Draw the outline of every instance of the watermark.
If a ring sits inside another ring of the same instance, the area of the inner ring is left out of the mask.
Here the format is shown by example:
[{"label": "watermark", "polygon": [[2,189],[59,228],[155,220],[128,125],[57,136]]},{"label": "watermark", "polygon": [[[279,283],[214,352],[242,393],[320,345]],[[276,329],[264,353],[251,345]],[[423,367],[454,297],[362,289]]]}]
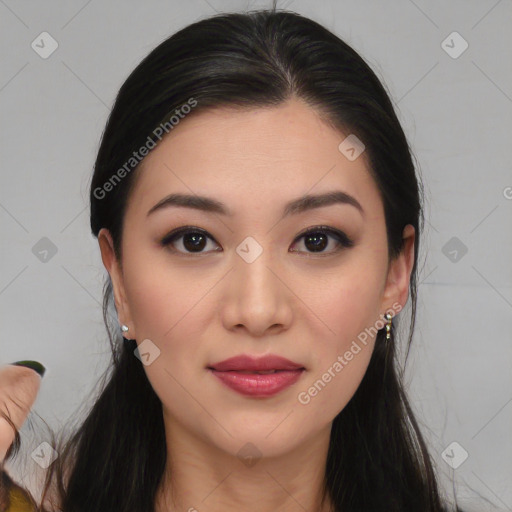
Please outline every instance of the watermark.
[{"label": "watermark", "polygon": [[441,456],[446,463],[453,469],[456,469],[465,462],[469,455],[467,451],[457,442],[453,441],[450,445],[445,448],[445,449],[441,454]]},{"label": "watermark", "polygon": [[142,362],[144,366],[149,366],[160,356],[161,352],[157,345],[149,339],[144,339],[134,350],[134,355]]},{"label": "watermark", "polygon": [[31,454],[32,458],[41,468],[46,469],[58,458],[58,452],[48,443],[44,440]]},{"label": "watermark", "polygon": [[468,248],[460,239],[456,237],[452,237],[446,244],[444,244],[441,250],[444,255],[451,261],[454,263],[458,263],[468,252]]},{"label": "watermark", "polygon": [[461,34],[455,31],[453,31],[442,41],[441,46],[444,51],[453,59],[459,58],[467,49],[469,45],[467,41],[463,38]]},{"label": "watermark", "polygon": [[57,49],[59,45],[57,41],[47,32],[43,31],[33,40],[31,44],[31,48],[43,59],[48,59]]},{"label": "watermark", "polygon": [[[121,181],[126,175],[130,173],[157,144],[150,134],[145,142],[137,151],[133,151],[132,156],[100,187],[96,187],[93,192],[94,197],[99,200],[105,198],[108,192],[111,192]],[[152,134],[160,141],[164,135],[169,133],[198,103],[192,96],[181,107],[177,108],[167,122],[162,123],[153,130]]]},{"label": "watermark", "polygon": [[[303,405],[309,404],[312,398],[318,395],[326,386],[338,374],[353,360],[355,356],[361,352],[362,348],[358,341],[366,347],[369,337],[374,337],[378,331],[384,328],[387,322],[382,315],[381,318],[375,322],[373,326],[366,329],[357,335],[357,340],[353,340],[349,349],[342,355],[338,355],[337,360],[332,364],[328,368],[317,381],[305,391],[301,391],[297,397],[298,401]],[[392,307],[392,311],[387,312],[393,317],[402,310],[402,305],[395,301]]]},{"label": "watermark", "polygon": [[354,134],[350,134],[339,144],[338,149],[349,161],[355,161],[365,150],[365,146],[363,142]]},{"label": "watermark", "polygon": [[42,237],[32,248],[32,253],[43,263],[47,263],[58,251],[57,247],[50,239],[46,237]]},{"label": "watermark", "polygon": [[261,452],[252,442],[248,442],[237,452],[237,456],[241,462],[250,468],[254,466],[262,457],[263,454]]}]

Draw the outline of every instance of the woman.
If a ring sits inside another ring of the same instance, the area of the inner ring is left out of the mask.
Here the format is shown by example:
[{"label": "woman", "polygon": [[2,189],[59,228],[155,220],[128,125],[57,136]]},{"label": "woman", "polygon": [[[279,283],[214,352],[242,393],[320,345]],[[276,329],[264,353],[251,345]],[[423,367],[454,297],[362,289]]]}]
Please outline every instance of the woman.
[{"label": "woman", "polygon": [[105,287],[104,316],[112,344],[113,360],[108,380],[88,416],[71,439],[57,443],[58,458],[50,467],[42,500],[47,510],[80,511],[299,511],[444,511],[430,458],[402,385],[397,364],[397,327],[408,299],[411,305],[409,343],[414,329],[418,254],[422,224],[422,192],[405,135],[382,84],[361,57],[344,42],[314,21],[274,10],[220,15],[189,25],[162,43],[139,64],[120,89],[102,138],[91,184],[91,227],[109,275]]}]

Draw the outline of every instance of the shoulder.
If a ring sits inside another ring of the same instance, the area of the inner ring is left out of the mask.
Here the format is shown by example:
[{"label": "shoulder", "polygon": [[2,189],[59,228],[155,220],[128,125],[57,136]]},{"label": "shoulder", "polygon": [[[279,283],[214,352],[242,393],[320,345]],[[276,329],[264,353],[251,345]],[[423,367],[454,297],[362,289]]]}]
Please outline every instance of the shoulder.
[{"label": "shoulder", "polygon": [[37,508],[36,504],[28,492],[27,492],[20,487],[15,484],[11,486],[8,494],[9,496],[9,507],[7,508],[7,512],[36,512]]},{"label": "shoulder", "polygon": [[51,501],[50,509],[47,504],[38,505],[29,491],[19,484],[8,474],[6,470],[0,467],[0,512],[61,512],[55,504],[59,500]]}]

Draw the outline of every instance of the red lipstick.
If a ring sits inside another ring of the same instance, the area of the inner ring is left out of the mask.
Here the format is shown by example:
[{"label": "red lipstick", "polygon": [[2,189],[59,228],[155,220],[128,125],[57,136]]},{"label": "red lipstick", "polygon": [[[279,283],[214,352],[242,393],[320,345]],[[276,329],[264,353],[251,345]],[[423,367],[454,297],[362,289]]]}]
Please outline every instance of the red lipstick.
[{"label": "red lipstick", "polygon": [[247,355],[240,355],[208,366],[214,376],[218,378],[222,383],[241,394],[254,397],[268,397],[276,394],[295,383],[301,376],[305,368],[299,364],[282,357],[274,355],[269,355],[261,357],[254,357]]}]

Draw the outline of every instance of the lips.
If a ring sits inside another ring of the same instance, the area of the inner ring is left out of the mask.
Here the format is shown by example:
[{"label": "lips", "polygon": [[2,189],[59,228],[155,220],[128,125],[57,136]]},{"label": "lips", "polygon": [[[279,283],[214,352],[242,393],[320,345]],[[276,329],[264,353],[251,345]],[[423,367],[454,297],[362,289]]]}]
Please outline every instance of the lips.
[{"label": "lips", "polygon": [[257,358],[246,355],[240,355],[214,364],[208,367],[212,374],[223,384],[242,395],[258,398],[266,398],[277,394],[297,382],[305,370],[302,365],[276,355],[269,355]]},{"label": "lips", "polygon": [[277,355],[267,355],[259,358],[246,355],[239,355],[211,365],[208,367],[211,369],[224,372],[229,371],[235,371],[243,373],[273,373],[277,371],[281,371],[288,370],[288,371],[304,369],[302,365]]}]

